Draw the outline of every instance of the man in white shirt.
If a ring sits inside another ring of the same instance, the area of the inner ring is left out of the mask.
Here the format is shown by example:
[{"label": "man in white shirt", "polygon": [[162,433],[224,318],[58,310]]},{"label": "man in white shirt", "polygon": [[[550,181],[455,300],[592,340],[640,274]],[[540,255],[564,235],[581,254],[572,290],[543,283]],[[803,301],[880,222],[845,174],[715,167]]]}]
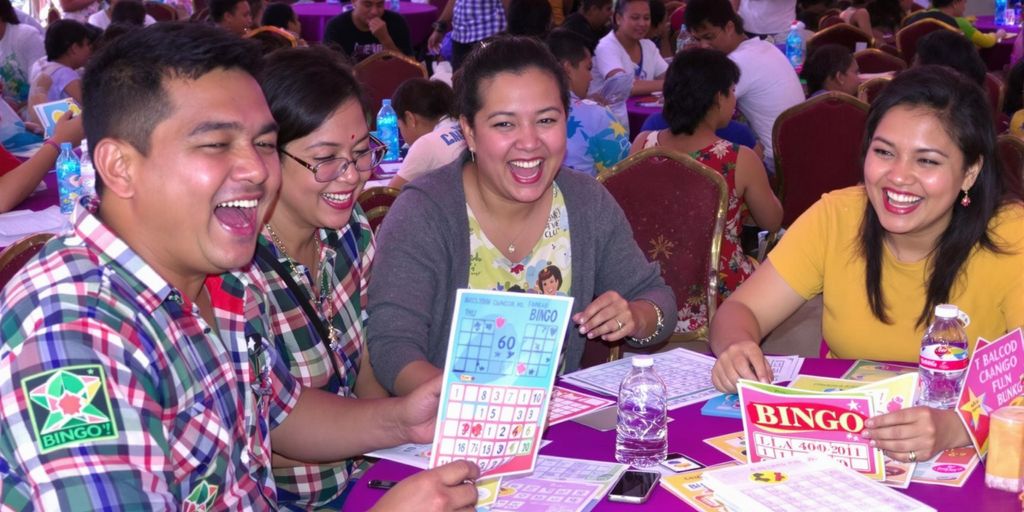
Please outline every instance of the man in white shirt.
[{"label": "man in white shirt", "polygon": [[746,33],[751,36],[772,36],[775,41],[782,42],[787,35],[791,24],[795,18],[796,0],[732,0],[732,6],[744,21]]},{"label": "man in white shirt", "polygon": [[736,14],[728,0],[693,0],[686,6],[685,23],[701,46],[727,53],[740,69],[740,79],[736,86],[737,107],[747,119],[765,150],[765,163],[769,172],[774,172],[772,131],[775,120],[785,110],[805,100],[804,94],[797,75],[781,50],[770,43],[758,38],[748,38],[744,31],[744,20]]},{"label": "man in white shirt", "polygon": [[[88,23],[102,29],[106,29],[111,23],[111,18],[115,5],[123,0],[111,0],[109,7],[93,14],[88,19]],[[146,13],[144,20],[144,26],[148,26],[156,23],[156,20]]]}]

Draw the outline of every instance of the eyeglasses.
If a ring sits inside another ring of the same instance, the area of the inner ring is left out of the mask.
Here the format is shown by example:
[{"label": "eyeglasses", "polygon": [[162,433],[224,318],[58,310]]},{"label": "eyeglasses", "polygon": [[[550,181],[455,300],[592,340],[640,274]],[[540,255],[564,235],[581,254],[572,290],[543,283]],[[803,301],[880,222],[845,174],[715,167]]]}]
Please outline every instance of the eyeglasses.
[{"label": "eyeglasses", "polygon": [[355,155],[353,161],[343,157],[338,157],[320,161],[314,164],[309,163],[289,153],[282,148],[278,150],[312,172],[316,181],[323,183],[332,181],[343,175],[352,164],[358,172],[369,172],[374,170],[382,161],[388,149],[384,143],[370,134],[369,139],[370,148]]}]

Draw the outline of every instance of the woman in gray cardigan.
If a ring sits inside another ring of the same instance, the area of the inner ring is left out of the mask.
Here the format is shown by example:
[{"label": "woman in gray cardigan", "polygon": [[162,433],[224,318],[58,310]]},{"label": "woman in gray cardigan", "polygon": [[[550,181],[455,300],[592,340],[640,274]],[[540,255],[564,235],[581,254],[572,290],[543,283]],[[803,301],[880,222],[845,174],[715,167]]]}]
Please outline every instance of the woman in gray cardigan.
[{"label": "woman in gray cardigan", "polygon": [[578,370],[585,344],[623,340],[634,346],[650,346],[668,337],[673,329],[665,327],[664,311],[675,321],[675,296],[662,279],[657,264],[649,262],[635,242],[623,212],[603,186],[586,175],[560,168],[565,155],[568,84],[560,65],[542,44],[526,38],[498,38],[469,56],[455,89],[469,151],[460,159],[406,185],[380,229],[374,277],[370,284],[367,331],[371,363],[380,382],[394,394],[404,395],[441,372],[445,359],[456,289],[465,288],[519,290],[537,293],[567,293],[575,298],[572,319],[563,354],[563,371]]}]

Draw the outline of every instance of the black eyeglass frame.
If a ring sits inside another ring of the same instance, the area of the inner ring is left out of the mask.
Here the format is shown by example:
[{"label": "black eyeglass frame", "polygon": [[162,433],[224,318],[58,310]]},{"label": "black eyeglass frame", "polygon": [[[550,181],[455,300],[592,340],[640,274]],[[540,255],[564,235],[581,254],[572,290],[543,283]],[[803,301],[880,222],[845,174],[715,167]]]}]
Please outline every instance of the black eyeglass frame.
[{"label": "black eyeglass frame", "polygon": [[[370,148],[351,159],[343,157],[335,157],[312,164],[286,151],[283,147],[279,147],[278,151],[282,154],[292,159],[313,173],[314,177],[317,182],[326,183],[332,181],[345,174],[351,164],[359,173],[372,172],[382,161],[388,149],[387,145],[382,141],[371,134],[369,137],[369,142]],[[329,179],[322,179],[318,171],[325,165],[337,162],[339,160],[344,161],[337,174]],[[356,163],[362,156],[370,153],[372,159],[368,169],[361,169]]]}]

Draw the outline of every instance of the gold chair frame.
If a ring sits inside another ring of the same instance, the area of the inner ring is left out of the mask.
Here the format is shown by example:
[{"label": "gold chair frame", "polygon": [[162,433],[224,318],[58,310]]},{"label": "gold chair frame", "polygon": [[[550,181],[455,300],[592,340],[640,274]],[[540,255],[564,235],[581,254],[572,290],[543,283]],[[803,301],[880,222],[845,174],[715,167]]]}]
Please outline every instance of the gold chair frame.
[{"label": "gold chair frame", "polygon": [[809,47],[813,46],[815,40],[823,38],[833,32],[846,31],[852,31],[861,35],[867,39],[867,47],[874,47],[875,43],[875,39],[873,35],[867,33],[858,27],[848,23],[843,23],[841,24],[833,25],[821,30],[810,37],[807,41],[806,46]]},{"label": "gold chair frame", "polygon": [[[929,24],[933,24],[937,26],[937,28],[941,28],[955,32],[960,33],[959,29],[939,20],[932,18],[925,18],[900,28],[894,35],[896,46],[902,58],[906,61],[909,68],[913,63],[907,60],[906,52],[903,47],[902,40],[900,33],[913,27],[921,26]],[[913,14],[915,13],[909,13],[908,17]]]},{"label": "gold chair frame", "polygon": [[[714,183],[718,190],[718,203],[715,214],[715,225],[712,236],[709,258],[710,264],[706,286],[708,321],[702,328],[692,332],[682,333],[674,333],[675,321],[678,317],[678,312],[665,312],[667,329],[670,325],[674,332],[668,342],[706,341],[710,324],[717,308],[718,273],[722,239],[724,235],[725,219],[728,207],[728,186],[720,173],[684,153],[659,147],[655,147],[640,151],[599,174],[597,180],[603,184],[612,178],[632,168],[642,166],[642,162],[650,158],[667,158],[673,160]],[[612,347],[609,360],[616,360],[622,357],[622,342]]]},{"label": "gold chair frame", "polygon": [[[902,58],[877,48],[868,48],[854,53],[854,60],[857,61],[857,57],[860,56],[874,55],[884,60],[891,60],[893,64],[899,66],[899,70],[895,71],[898,72],[907,69],[907,63]],[[861,70],[862,74],[865,71]]]},{"label": "gold chair frame", "polygon": [[[397,198],[401,190],[397,188],[386,186],[369,188],[362,191],[356,201],[361,205],[374,199],[379,196],[388,196],[392,198],[392,202]],[[376,219],[383,219],[391,206],[376,206],[368,210],[364,210],[367,220],[372,223]]]},{"label": "gold chair frame", "polygon": [[855,99],[870,106],[870,103],[866,97],[867,91],[870,87],[882,82],[888,82],[893,79],[890,77],[876,77],[869,80],[865,81],[858,85],[857,96]]},{"label": "gold chair frame", "polygon": [[[17,241],[0,252],[0,269],[4,269],[19,256],[28,251],[32,250],[37,252],[48,241],[55,236],[51,233],[37,233],[28,236]],[[7,283],[0,283],[1,290]]]},{"label": "gold chair frame", "polygon": [[290,42],[292,48],[298,47],[298,38],[288,31],[276,26],[261,26],[248,32],[243,36],[246,38],[252,38],[263,33],[271,33],[283,37]]},{"label": "gold chair frame", "polygon": [[374,62],[388,58],[393,58],[403,61],[420,69],[423,78],[427,78],[428,74],[425,66],[416,60],[404,54],[387,49],[384,49],[355,64],[353,68],[354,73],[358,78],[359,71]]}]

